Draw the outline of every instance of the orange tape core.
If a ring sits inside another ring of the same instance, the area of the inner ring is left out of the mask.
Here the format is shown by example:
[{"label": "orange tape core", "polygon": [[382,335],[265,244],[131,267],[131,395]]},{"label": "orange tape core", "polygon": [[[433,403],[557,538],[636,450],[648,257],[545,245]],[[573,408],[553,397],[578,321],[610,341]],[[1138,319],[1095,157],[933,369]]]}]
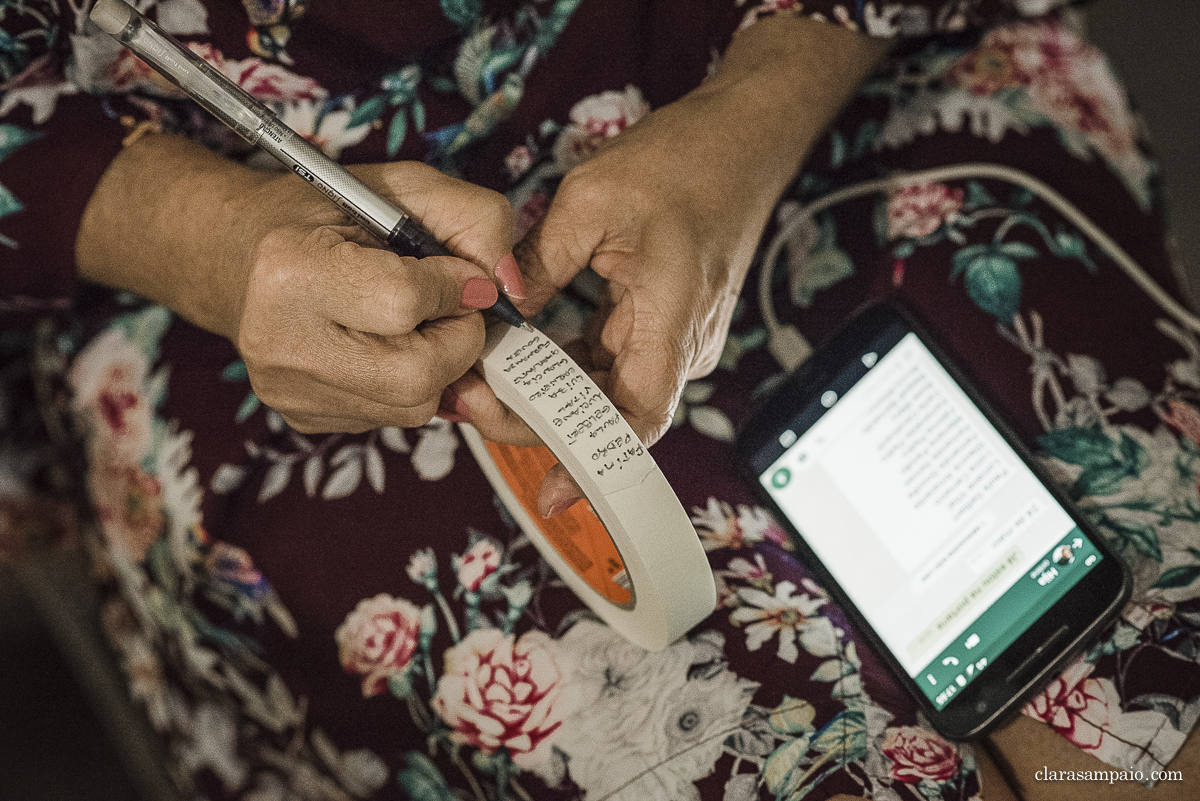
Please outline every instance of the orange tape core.
[{"label": "orange tape core", "polygon": [[611,602],[621,605],[628,603],[632,597],[623,560],[605,527],[585,499],[550,520],[543,519],[537,509],[536,499],[542,478],[557,461],[547,447],[519,447],[486,441],[486,446],[501,475],[535,524],[556,551],[592,589]]}]

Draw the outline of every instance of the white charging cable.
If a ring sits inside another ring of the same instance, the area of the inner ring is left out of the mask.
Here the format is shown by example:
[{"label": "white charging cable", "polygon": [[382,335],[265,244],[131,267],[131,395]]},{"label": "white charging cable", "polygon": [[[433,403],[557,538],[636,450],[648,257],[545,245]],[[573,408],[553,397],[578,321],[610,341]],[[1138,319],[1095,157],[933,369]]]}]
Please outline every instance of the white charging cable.
[{"label": "white charging cable", "polygon": [[759,299],[761,311],[768,334],[768,351],[790,373],[812,353],[812,346],[794,326],[780,323],[774,311],[771,284],[772,272],[782,249],[800,227],[812,224],[817,214],[841,203],[870,194],[891,192],[901,187],[940,181],[952,181],[973,178],[995,179],[1022,186],[1044,201],[1072,223],[1117,265],[1168,314],[1186,328],[1200,335],[1200,319],[1177,302],[1109,236],[1064,197],[1044,182],[1027,173],[1003,165],[988,163],[967,163],[911,172],[898,173],[887,178],[858,183],[832,192],[804,207],[779,229],[767,248],[759,275]]}]

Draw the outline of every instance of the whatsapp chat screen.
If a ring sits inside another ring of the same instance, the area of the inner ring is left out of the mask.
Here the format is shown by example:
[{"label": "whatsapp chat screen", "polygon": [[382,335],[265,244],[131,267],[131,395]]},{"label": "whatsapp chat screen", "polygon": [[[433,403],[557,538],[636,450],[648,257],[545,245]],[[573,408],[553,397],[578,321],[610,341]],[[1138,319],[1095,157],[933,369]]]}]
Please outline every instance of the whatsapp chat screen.
[{"label": "whatsapp chat screen", "polygon": [[784,452],[759,479],[901,664],[940,710],[1102,558],[1093,545],[914,334],[907,333],[885,353],[864,352],[856,369],[863,377],[840,396],[829,390],[821,396],[814,423],[798,430],[814,417],[811,410],[780,436]]}]

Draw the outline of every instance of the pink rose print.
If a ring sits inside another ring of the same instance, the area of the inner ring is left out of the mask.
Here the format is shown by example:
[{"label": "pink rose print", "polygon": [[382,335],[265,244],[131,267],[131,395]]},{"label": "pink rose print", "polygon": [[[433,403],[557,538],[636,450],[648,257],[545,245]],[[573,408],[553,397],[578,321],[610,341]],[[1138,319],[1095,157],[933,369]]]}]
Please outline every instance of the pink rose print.
[{"label": "pink rose print", "polygon": [[407,671],[417,647],[421,624],[421,610],[409,601],[382,593],[372,598],[362,600],[337,629],[335,635],[341,664],[346,672],[362,675],[362,692],[364,697],[372,697],[385,691],[389,676]]},{"label": "pink rose print", "polygon": [[961,58],[947,74],[950,81],[978,95],[987,96],[1004,89],[1022,87],[1028,90],[1030,100],[1037,109],[1066,130],[1079,132],[1107,159],[1117,161],[1135,150],[1136,124],[1124,92],[1109,68],[1102,53],[1055,20],[1003,26],[990,31],[975,49]]},{"label": "pink rose print", "polygon": [[586,98],[576,103],[569,113],[570,122],[559,135],[554,146],[555,162],[564,173],[594,156],[604,143],[649,113],[650,108],[639,89],[628,85],[624,92],[608,91]]},{"label": "pink rose print", "polygon": [[149,366],[144,355],[117,330],[110,330],[96,338],[77,358],[71,369],[71,381],[74,390],[73,407],[86,418],[90,432],[93,453],[103,455],[95,460],[112,464],[135,465],[149,451],[152,426],[152,410],[143,390]]},{"label": "pink rose print", "polygon": [[1104,729],[1111,717],[1104,687],[1101,681],[1088,677],[1094,666],[1080,660],[1070,666],[1041,693],[1033,698],[1022,710],[1025,714],[1048,723],[1061,735],[1081,748],[1088,750],[1098,749],[1103,741]]},{"label": "pink rose print", "polygon": [[1009,24],[995,28],[987,33],[977,47],[960,58],[947,73],[948,80],[982,97],[1006,88],[1025,87],[1046,76],[1063,73],[1069,65],[1086,47],[1082,40],[1062,28],[1056,23],[1042,23]]},{"label": "pink rose print", "polygon": [[477,592],[485,579],[497,570],[501,562],[501,553],[491,541],[485,539],[479,541],[458,560],[456,568],[459,582],[467,591]]},{"label": "pink rose print", "polygon": [[450,736],[454,741],[475,746],[489,753],[505,746],[518,764],[529,760],[530,755],[562,725],[562,713],[556,707],[562,688],[562,674],[556,660],[552,638],[540,631],[528,631],[517,640],[496,629],[479,629],[472,632],[445,653],[445,673],[439,680],[432,706],[453,730]]},{"label": "pink rose print", "polygon": [[133,560],[141,560],[158,537],[165,523],[161,485],[157,479],[145,473],[138,467],[102,462],[93,462],[88,475],[89,488],[99,521],[106,537],[114,547],[121,549]]},{"label": "pink rose print", "polygon": [[908,784],[917,784],[926,779],[936,783],[948,781],[959,773],[961,761],[957,748],[932,731],[915,727],[906,727],[888,728],[881,750],[892,762],[890,769],[892,778]]},{"label": "pink rose print", "polygon": [[955,217],[962,207],[963,193],[961,189],[953,189],[941,183],[930,183],[921,185],[901,187],[890,195],[887,208],[888,236],[890,240],[902,238],[927,236],[935,231],[945,222]]},{"label": "pink rose print", "polygon": [[1124,93],[1100,52],[1089,48],[1070,64],[1070,69],[1062,74],[1049,75],[1031,85],[1030,95],[1036,106],[1054,122],[1069,130],[1079,131],[1095,149],[1108,159],[1116,160],[1136,149],[1136,124]]}]

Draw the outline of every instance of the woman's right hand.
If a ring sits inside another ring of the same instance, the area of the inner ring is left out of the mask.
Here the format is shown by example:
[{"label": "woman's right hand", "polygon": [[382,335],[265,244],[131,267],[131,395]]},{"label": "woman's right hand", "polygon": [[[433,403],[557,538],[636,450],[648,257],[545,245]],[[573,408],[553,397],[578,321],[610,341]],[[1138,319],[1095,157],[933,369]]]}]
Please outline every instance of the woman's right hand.
[{"label": "woman's right hand", "polygon": [[[81,270],[87,278],[146,295],[202,327],[231,339],[243,357],[255,393],[300,432],[362,431],[381,426],[424,425],[437,411],[444,388],[465,373],[479,356],[484,339],[483,309],[496,301],[495,268],[511,281],[512,211],[503,195],[451,178],[421,163],[402,162],[354,168],[358,177],[385,197],[400,202],[459,257],[406,258],[385,250],[318,193],[291,174],[253,172],[173,137],[148,137],[117,157],[88,204],[77,247]],[[144,198],[147,174],[178,176],[178,184],[155,190],[157,197]]]}]

